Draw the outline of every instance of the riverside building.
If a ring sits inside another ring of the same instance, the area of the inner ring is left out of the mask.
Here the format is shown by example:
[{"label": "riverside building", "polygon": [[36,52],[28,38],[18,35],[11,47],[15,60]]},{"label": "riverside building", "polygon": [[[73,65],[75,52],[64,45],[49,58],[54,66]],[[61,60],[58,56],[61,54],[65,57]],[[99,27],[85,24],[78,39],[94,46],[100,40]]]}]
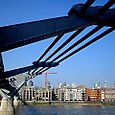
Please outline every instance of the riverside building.
[{"label": "riverside building", "polygon": [[101,101],[101,88],[97,89],[99,88],[86,88],[85,92],[86,90],[87,101]]},{"label": "riverside building", "polygon": [[86,99],[85,91],[85,87],[76,86],[75,84],[70,85],[65,83],[59,83],[58,87],[54,90],[57,90],[55,91],[56,93],[55,94],[59,101],[85,101]]},{"label": "riverside building", "polygon": [[52,101],[52,90],[49,83],[48,82],[48,86],[46,88],[42,87],[37,87],[33,86],[33,82],[31,81],[30,80],[26,86],[23,86],[23,87],[20,92],[20,96],[23,101]]},{"label": "riverside building", "polygon": [[105,89],[105,101],[115,101],[115,86],[113,87],[109,87]]},{"label": "riverside building", "polygon": [[49,86],[45,87],[47,88],[39,87],[38,90],[38,95],[36,97],[37,101],[52,101],[52,88]]},{"label": "riverside building", "polygon": [[31,101],[35,100],[39,102],[42,101],[46,101],[44,102],[51,101],[86,101],[86,97],[85,88],[84,86],[77,86],[74,84],[70,85],[65,83],[59,83],[58,87],[56,88],[51,88],[50,83],[46,88],[42,87],[37,87],[33,86],[33,82],[31,81],[29,81],[28,85],[23,87],[20,94],[22,100],[27,101]]},{"label": "riverside building", "polygon": [[33,87],[33,82],[31,81],[30,80],[26,86],[23,86],[23,87],[20,92],[20,96],[23,101],[31,101],[36,97],[37,91],[37,89],[34,85]]},{"label": "riverside building", "polygon": [[23,101],[39,101],[37,102],[43,101],[47,102],[48,101],[66,101],[64,102],[69,101],[67,102],[71,101],[74,102],[91,101],[115,101],[115,85],[112,87],[108,87],[107,82],[106,83],[103,88],[100,85],[100,83],[96,83],[96,85],[92,88],[84,88],[86,87],[82,85],[78,86],[74,84],[68,85],[70,84],[63,83],[59,83],[57,87],[51,88],[50,83],[48,83],[48,86],[46,88],[42,87],[36,87],[34,86],[32,81],[29,81],[27,85],[22,88],[20,92],[20,96]]}]

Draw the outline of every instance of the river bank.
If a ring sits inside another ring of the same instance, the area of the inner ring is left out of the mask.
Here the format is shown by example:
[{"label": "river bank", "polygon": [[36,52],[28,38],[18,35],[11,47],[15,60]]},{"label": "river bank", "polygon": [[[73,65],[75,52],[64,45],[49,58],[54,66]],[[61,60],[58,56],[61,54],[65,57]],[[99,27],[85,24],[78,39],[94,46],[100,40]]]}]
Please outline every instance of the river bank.
[{"label": "river bank", "polygon": [[70,104],[74,105],[72,104],[76,105],[87,106],[115,106],[115,101],[113,102],[62,102],[58,101],[46,102],[39,102],[33,101],[29,101],[25,103],[27,103],[27,105],[40,105],[44,106],[51,105],[58,105],[56,106],[61,105],[68,105],[66,104],[72,105]]}]

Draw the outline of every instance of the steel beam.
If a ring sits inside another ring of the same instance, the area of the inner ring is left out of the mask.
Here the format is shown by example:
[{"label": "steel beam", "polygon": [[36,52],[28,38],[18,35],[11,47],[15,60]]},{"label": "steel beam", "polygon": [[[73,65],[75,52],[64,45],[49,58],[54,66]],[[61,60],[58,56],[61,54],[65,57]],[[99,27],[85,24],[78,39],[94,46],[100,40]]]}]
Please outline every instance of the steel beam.
[{"label": "steel beam", "polygon": [[27,72],[31,70],[36,69],[39,67],[54,67],[59,65],[59,63],[55,62],[50,63],[52,62],[34,62],[32,63],[34,64],[29,66],[16,69],[7,71],[3,73],[2,74],[3,78],[5,75],[5,78],[9,78],[9,77],[13,76]]},{"label": "steel beam", "polygon": [[64,16],[66,17],[61,17],[50,19],[49,19],[38,21],[27,23],[14,25],[2,27],[0,27],[0,51],[2,52],[15,48],[25,45],[35,42],[51,37],[62,34],[68,32],[84,27],[88,26],[92,24],[91,21],[88,21],[82,18],[74,16]]},{"label": "steel beam", "polygon": [[2,54],[0,52],[0,72],[4,72],[4,67],[3,63]]},{"label": "steel beam", "polygon": [[103,15],[96,18],[96,14],[97,16],[99,9],[102,7],[94,7],[88,8],[87,12],[82,16],[80,14],[80,9],[81,9],[83,5],[76,5],[70,10],[69,15],[71,16],[67,16],[55,18],[38,21],[26,23],[14,25],[2,27],[0,27],[0,52],[2,52],[15,48],[25,45],[42,40],[46,39],[47,38],[62,34],[72,31],[76,30],[77,29],[86,27],[95,23],[96,24],[101,24],[99,23],[109,26],[115,26],[114,19],[115,21],[115,9],[111,9],[109,10]]}]

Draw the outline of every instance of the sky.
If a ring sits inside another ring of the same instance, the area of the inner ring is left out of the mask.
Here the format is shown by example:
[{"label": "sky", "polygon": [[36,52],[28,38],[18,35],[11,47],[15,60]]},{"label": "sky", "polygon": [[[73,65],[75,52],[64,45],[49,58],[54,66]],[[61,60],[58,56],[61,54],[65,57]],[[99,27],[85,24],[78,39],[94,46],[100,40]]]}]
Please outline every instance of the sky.
[{"label": "sky", "polygon": [[[70,58],[62,63],[57,67],[47,70],[50,72],[57,72],[57,74],[55,75],[48,75],[48,79],[50,82],[51,86],[55,86],[60,82],[65,82],[70,84],[73,83],[80,85],[78,84],[83,84],[87,86],[92,86],[97,82],[101,82],[102,86],[104,83],[104,81],[107,81],[110,85],[114,83],[115,83],[115,42],[114,35],[115,37],[115,32],[113,32],[108,35],[102,39],[98,41],[92,45],[86,48]],[[8,25],[12,25],[16,24],[29,22],[46,19],[64,16],[66,16],[73,5],[80,3],[84,3],[87,1],[85,0],[9,0],[0,0],[0,27]],[[43,52],[55,38],[56,37],[52,37],[52,38],[34,43],[18,48],[8,51],[2,53],[5,66],[5,70],[10,70],[16,68],[25,66],[33,64],[31,63],[35,61],[36,61]],[[33,80],[35,85],[39,86],[43,86],[44,84],[44,75],[40,75],[42,76],[38,76],[34,79]],[[63,51],[70,45],[73,43],[82,36],[95,27],[94,25],[93,27],[89,27],[81,34],[77,37],[68,45],[61,51]],[[67,33],[51,51],[47,56],[57,48],[60,44],[61,43],[69,37],[72,33]],[[96,0],[96,1],[93,5],[93,6],[102,5],[109,0]],[[96,33],[93,37],[95,37],[95,36],[100,33]],[[100,31],[107,29],[105,28]],[[90,37],[88,40],[91,39]]]}]

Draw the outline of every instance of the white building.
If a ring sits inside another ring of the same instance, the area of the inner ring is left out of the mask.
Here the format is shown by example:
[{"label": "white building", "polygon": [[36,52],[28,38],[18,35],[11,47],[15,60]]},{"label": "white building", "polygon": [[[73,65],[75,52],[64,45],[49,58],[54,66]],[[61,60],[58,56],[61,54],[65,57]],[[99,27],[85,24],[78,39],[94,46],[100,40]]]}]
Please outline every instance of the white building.
[{"label": "white building", "polygon": [[69,87],[65,89],[64,96],[64,101],[75,101],[77,96],[77,88],[76,88]]},{"label": "white building", "polygon": [[77,93],[76,100],[79,101],[85,101],[86,99],[85,88],[83,87],[78,87],[77,89]]},{"label": "white building", "polygon": [[36,98],[37,101],[52,101],[52,89],[47,87],[45,88],[41,87],[41,89],[39,86],[38,90],[38,94]]},{"label": "white building", "polygon": [[57,91],[57,96],[60,101],[85,101],[85,87],[83,87],[79,86],[79,87],[74,84],[73,83],[70,87],[70,85],[66,85],[66,83],[62,84],[64,83],[60,83],[58,86]]},{"label": "white building", "polygon": [[34,97],[36,97],[37,92],[37,88],[34,86],[33,87],[33,82],[31,81],[29,81],[27,86],[23,86],[23,87],[20,92],[20,96],[22,100],[27,101],[32,101]]}]

